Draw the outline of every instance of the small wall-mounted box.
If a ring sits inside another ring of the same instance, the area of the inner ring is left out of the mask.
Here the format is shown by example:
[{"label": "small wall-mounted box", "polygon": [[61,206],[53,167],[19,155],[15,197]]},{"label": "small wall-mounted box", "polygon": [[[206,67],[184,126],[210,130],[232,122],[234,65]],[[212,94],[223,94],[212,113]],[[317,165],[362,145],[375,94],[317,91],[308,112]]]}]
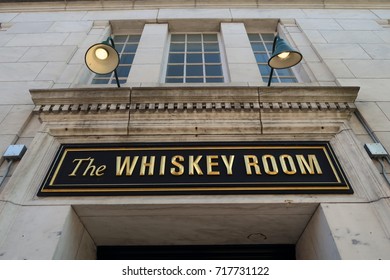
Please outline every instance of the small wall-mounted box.
[{"label": "small wall-mounted box", "polygon": [[21,144],[16,144],[18,145],[10,145],[5,152],[3,156],[5,159],[10,160],[20,160],[23,156],[27,149],[25,145]]},{"label": "small wall-mounted box", "polygon": [[365,144],[364,147],[371,158],[382,158],[388,156],[388,154],[387,152],[382,145],[383,144],[377,143],[371,143],[369,144]]}]

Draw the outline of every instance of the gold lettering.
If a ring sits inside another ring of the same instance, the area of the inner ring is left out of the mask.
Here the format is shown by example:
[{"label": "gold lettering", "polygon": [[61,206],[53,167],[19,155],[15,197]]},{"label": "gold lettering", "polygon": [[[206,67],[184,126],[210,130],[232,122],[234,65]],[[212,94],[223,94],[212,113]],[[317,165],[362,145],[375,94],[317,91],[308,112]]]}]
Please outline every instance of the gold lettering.
[{"label": "gold lettering", "polygon": [[184,161],[184,157],[179,155],[176,155],[172,157],[171,161],[172,165],[173,165],[179,169],[176,170],[173,166],[170,170],[171,174],[175,176],[181,176],[184,172],[184,166],[180,163],[178,161],[182,162]]},{"label": "gold lettering", "polygon": [[[283,172],[288,175],[292,175],[296,174],[297,170],[292,157],[290,155],[284,154],[283,155],[279,155],[281,156],[279,157]],[[286,158],[288,162],[290,166],[290,168],[292,170],[289,170],[286,163]]]},{"label": "gold lettering", "polygon": [[139,157],[140,156],[134,156],[134,157],[130,165],[130,156],[126,156],[122,164],[121,162],[122,158],[121,156],[117,156],[116,167],[116,176],[122,176],[122,174],[125,168],[126,168],[126,176],[132,176],[132,174],[134,170]]},{"label": "gold lettering", "polygon": [[96,171],[95,175],[100,177],[100,176],[104,175],[103,171],[106,169],[106,165],[103,165],[99,166],[96,170]]},{"label": "gold lettering", "polygon": [[[265,173],[269,175],[277,175],[278,173],[278,169],[275,158],[273,155],[268,155],[270,154],[262,156],[262,160],[264,168]],[[270,159],[272,167],[272,172],[270,169],[268,163],[268,159]]]},{"label": "gold lettering", "polygon": [[155,156],[151,156],[150,158],[150,162],[147,162],[147,156],[143,156],[142,158],[140,170],[140,176],[144,176],[145,174],[146,167],[148,167],[148,175],[151,176],[154,174]]},{"label": "gold lettering", "polygon": [[88,161],[88,164],[83,173],[82,176],[87,176],[89,171],[89,176],[100,176],[104,175],[103,171],[106,169],[106,165],[102,165],[97,167],[96,165],[93,165],[93,163],[95,159],[90,157],[82,159],[74,159],[72,163],[77,162],[76,166],[72,172],[67,176],[75,176],[81,165],[84,161]]},{"label": "gold lettering", "polygon": [[305,155],[296,155],[296,158],[302,174],[307,174],[306,169],[309,173],[310,174],[315,174],[315,170],[320,176],[322,174],[322,170],[321,169],[318,161],[315,154],[309,154],[308,157],[308,161],[310,162],[307,162],[304,156]]},{"label": "gold lettering", "polygon": [[161,159],[160,164],[160,168],[159,175],[161,176],[165,175],[165,168],[166,160],[166,156],[162,156]]},{"label": "gold lettering", "polygon": [[218,155],[210,155],[206,157],[207,167],[207,175],[220,175],[220,172],[218,171],[213,171],[213,166],[218,166],[219,164],[219,163],[212,160],[217,159],[218,159]]},{"label": "gold lettering", "polygon": [[235,156],[234,155],[230,155],[229,157],[229,161],[226,156],[227,155],[221,155],[223,161],[225,165],[227,172],[228,175],[233,175],[233,173],[232,169]]},{"label": "gold lettering", "polygon": [[192,156],[189,156],[189,175],[194,175],[194,169],[195,169],[198,175],[203,175],[203,173],[199,165],[199,161],[200,161],[202,157],[201,155],[196,157],[195,161],[194,158],[194,156],[190,155]]},{"label": "gold lettering", "polygon": [[96,168],[96,166],[91,164],[95,161],[94,160],[93,158],[90,158],[88,165],[83,174],[83,176],[86,176],[88,171],[91,170],[90,175],[90,176],[94,176],[94,172]]},{"label": "gold lettering", "polygon": [[258,160],[257,156],[253,155],[244,155],[244,159],[246,170],[247,175],[252,175],[252,168],[250,167],[254,167],[255,168],[255,172],[257,175],[261,175],[260,167],[258,165]]},{"label": "gold lettering", "polygon": [[78,162],[72,173],[67,176],[76,176],[76,174],[79,168],[83,161],[88,161],[92,158],[88,157],[90,158],[79,159],[75,159],[74,158],[73,163],[76,161],[78,161]]}]

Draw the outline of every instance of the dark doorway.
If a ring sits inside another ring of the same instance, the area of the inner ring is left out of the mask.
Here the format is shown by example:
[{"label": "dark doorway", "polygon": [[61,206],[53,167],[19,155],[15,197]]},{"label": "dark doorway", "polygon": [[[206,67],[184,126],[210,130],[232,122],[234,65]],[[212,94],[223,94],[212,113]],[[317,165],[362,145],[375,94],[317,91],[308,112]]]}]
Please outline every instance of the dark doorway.
[{"label": "dark doorway", "polygon": [[98,246],[97,251],[97,259],[100,260],[182,260],[291,260],[295,259],[295,245],[286,245],[210,245],[164,246]]}]

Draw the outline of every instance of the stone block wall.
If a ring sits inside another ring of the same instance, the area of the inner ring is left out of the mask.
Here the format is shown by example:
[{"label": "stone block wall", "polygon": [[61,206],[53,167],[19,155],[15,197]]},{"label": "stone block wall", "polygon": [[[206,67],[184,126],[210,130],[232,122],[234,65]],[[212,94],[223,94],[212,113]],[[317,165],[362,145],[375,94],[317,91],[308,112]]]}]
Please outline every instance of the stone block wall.
[{"label": "stone block wall", "polygon": [[[52,7],[42,11],[23,10],[22,6],[0,12],[0,177],[4,177],[8,165],[2,156],[9,144],[25,144],[28,148],[44,129],[39,115],[32,113],[35,107],[30,94],[31,89],[67,89],[89,87],[92,75],[84,64],[84,55],[89,46],[102,41],[113,32],[117,34],[137,33],[142,35],[138,51],[134,60],[134,65],[129,75],[127,87],[167,87],[162,84],[167,53],[169,32],[220,32],[227,74],[227,83],[217,85],[197,84],[197,86],[252,87],[264,86],[245,34],[249,32],[273,32],[279,19],[278,31],[304,55],[304,60],[294,69],[300,78],[300,86],[359,86],[360,90],[355,105],[377,138],[390,152],[390,10],[375,6],[364,9],[291,8],[287,9],[259,7],[252,1],[255,8],[230,4],[224,8],[206,7],[204,3],[201,9],[190,7],[160,8],[155,5],[150,7],[127,5],[128,10],[116,8],[74,6],[68,11],[61,7]],[[17,169],[19,163],[14,163],[0,188],[0,224],[13,226],[12,217],[17,217],[22,222],[29,216],[24,214],[2,196],[9,180]],[[352,116],[346,129],[351,129],[359,141],[359,146],[373,141],[356,117]],[[314,217],[313,228],[316,223],[336,216],[337,206],[329,210],[324,206]],[[368,255],[350,254],[349,249],[339,250],[341,259]],[[68,208],[64,208],[60,218],[70,217]],[[6,229],[0,229],[0,245],[6,235]],[[338,226],[334,219],[328,226],[331,232]],[[55,252],[57,243],[53,241],[50,248],[51,253]],[[386,235],[381,233],[377,240],[388,240]],[[24,197],[20,193],[17,203],[23,203]],[[345,243],[337,241],[335,246],[343,247]],[[378,174],[382,171],[379,163],[374,161],[378,168]],[[385,163],[386,171],[390,174],[390,165]],[[307,235],[316,230],[309,226]],[[302,241],[299,246],[306,247],[308,243]],[[59,237],[51,233],[52,238],[58,241]],[[63,226],[55,224],[56,232]],[[56,252],[55,257],[61,258],[61,252]],[[334,250],[326,256],[336,256]],[[84,234],[76,234],[79,241]],[[88,237],[85,245],[93,242]],[[74,250],[66,256],[75,256]],[[373,221],[372,226],[382,227]],[[356,178],[363,185],[366,181]],[[349,234],[344,234],[341,238],[348,238]],[[185,140],[189,135],[178,137]],[[383,188],[388,187],[383,179]],[[387,217],[384,210],[380,215]],[[323,104],[318,104],[319,112]],[[250,140],[258,135],[252,134]],[[282,86],[274,83],[275,88]],[[40,147],[34,147],[36,153]],[[385,193],[377,196],[386,197]],[[15,232],[22,232],[18,227]],[[387,205],[380,209],[388,209]],[[353,228],[357,225],[351,222]],[[31,253],[32,257],[39,256]],[[276,121],[271,118],[270,123]]]}]

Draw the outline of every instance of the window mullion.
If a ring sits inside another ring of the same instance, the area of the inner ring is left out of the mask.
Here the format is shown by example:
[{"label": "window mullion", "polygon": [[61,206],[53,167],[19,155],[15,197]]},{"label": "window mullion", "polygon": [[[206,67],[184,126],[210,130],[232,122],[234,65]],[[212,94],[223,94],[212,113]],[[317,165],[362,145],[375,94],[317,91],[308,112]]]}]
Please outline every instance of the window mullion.
[{"label": "window mullion", "polygon": [[206,83],[206,65],[205,58],[204,41],[204,34],[202,34],[201,37],[201,47],[202,63],[203,76],[202,78],[204,83]]},{"label": "window mullion", "polygon": [[183,83],[186,83],[187,79],[187,63],[188,47],[188,34],[185,34],[184,41],[184,53],[183,72]]}]

